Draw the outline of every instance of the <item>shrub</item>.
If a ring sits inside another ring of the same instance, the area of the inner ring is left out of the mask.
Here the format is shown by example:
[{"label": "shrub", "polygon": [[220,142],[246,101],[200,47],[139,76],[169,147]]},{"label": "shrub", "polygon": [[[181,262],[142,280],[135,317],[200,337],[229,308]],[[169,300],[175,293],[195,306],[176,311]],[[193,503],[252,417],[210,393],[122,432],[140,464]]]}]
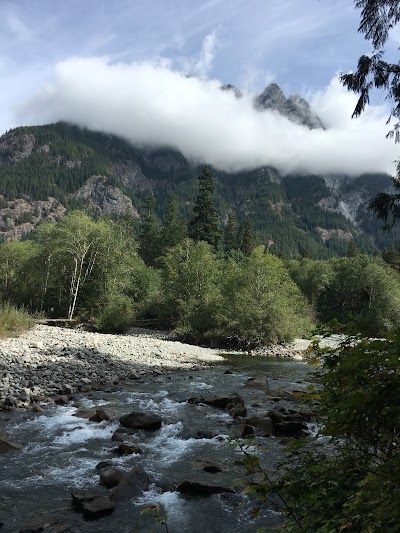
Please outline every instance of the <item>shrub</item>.
[{"label": "shrub", "polygon": [[19,309],[13,305],[8,303],[2,303],[0,306],[0,338],[15,336],[33,327],[34,323],[32,318],[25,309],[21,308]]}]

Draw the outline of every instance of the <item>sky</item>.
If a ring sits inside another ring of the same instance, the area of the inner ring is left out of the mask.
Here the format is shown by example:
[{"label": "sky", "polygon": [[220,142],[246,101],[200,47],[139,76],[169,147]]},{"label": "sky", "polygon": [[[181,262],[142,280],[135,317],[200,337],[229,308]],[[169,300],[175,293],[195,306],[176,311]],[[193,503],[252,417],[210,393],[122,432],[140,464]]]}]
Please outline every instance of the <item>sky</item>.
[{"label": "sky", "polygon": [[[388,110],[383,94],[377,94],[370,109],[357,121],[350,119],[357,98],[345,90],[338,81],[338,74],[354,69],[361,54],[370,52],[370,45],[358,32],[359,16],[351,0],[65,0],[0,0],[0,134],[15,126],[66,120],[93,129],[116,134],[135,144],[172,146],[193,160],[207,162],[223,170],[241,170],[271,164],[283,171],[340,172],[393,171],[393,162],[397,157],[397,147],[385,138]],[[257,113],[252,106],[253,97],[272,82],[277,82],[286,94],[298,93],[309,101],[326,126],[326,131],[307,130],[272,112]],[[223,83],[231,83],[243,89],[244,97],[240,100],[218,89]],[[393,31],[387,46],[389,53],[396,54],[400,41],[400,32]]]}]

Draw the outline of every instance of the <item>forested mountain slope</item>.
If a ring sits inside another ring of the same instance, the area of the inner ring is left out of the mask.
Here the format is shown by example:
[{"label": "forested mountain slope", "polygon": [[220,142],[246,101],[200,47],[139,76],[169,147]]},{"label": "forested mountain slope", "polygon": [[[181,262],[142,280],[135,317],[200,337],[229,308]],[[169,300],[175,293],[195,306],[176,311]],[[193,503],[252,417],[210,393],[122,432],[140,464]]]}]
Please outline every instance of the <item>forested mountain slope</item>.
[{"label": "forested mountain slope", "polygon": [[[158,215],[162,221],[169,195],[175,194],[183,217],[189,218],[197,193],[197,177],[201,172],[202,166],[189,161],[179,152],[166,148],[147,148],[135,147],[114,136],[82,129],[64,122],[44,126],[22,127],[11,130],[0,138],[0,239],[21,237],[26,234],[39,222],[50,219],[60,220],[66,210],[86,205],[92,212],[140,218],[145,198],[150,194],[154,195]],[[290,257],[307,256],[314,258],[325,258],[346,253],[350,241],[354,240],[358,247],[369,253],[399,239],[396,233],[387,234],[380,229],[381,225],[365,208],[376,192],[389,189],[390,177],[382,174],[367,175],[351,178],[346,176],[282,175],[274,168],[267,167],[247,172],[230,173],[215,171],[217,186],[217,206],[222,226],[226,224],[229,213],[235,212],[239,220],[248,219],[256,231],[259,241],[270,247],[271,251]]]}]

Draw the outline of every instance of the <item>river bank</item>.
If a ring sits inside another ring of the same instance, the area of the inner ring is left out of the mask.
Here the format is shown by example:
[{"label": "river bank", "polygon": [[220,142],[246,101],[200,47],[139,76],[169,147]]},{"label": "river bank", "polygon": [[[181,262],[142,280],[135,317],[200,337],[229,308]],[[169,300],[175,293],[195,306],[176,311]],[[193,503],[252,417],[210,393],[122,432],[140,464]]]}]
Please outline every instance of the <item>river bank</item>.
[{"label": "river bank", "polygon": [[[0,409],[31,408],[52,398],[61,403],[67,403],[70,396],[78,392],[87,392],[112,387],[148,376],[184,370],[196,370],[209,367],[223,360],[220,350],[191,345],[171,340],[165,332],[145,330],[132,330],[124,335],[104,334],[51,326],[37,325],[30,331],[15,338],[4,339],[0,341]],[[258,355],[301,358],[301,353],[307,348],[309,341],[299,340],[285,346],[277,346],[264,349]]]}]

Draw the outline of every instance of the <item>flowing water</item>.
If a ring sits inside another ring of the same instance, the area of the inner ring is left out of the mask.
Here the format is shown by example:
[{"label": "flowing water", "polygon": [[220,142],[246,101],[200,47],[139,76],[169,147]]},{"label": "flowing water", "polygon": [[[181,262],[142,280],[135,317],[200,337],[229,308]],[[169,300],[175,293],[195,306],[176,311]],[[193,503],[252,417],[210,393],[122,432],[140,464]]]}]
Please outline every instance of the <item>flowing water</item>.
[{"label": "flowing water", "polygon": [[[224,363],[212,369],[149,377],[126,386],[122,390],[93,392],[85,396],[77,396],[83,407],[100,407],[113,415],[111,421],[96,423],[73,416],[77,409],[70,406],[54,406],[41,413],[4,413],[0,415],[0,424],[6,426],[11,440],[25,446],[19,454],[0,454],[0,533],[17,532],[24,529],[71,533],[100,532],[130,532],[165,531],[165,526],[157,525],[155,515],[142,512],[148,504],[161,505],[166,514],[169,533],[203,533],[254,532],[260,527],[270,528],[283,519],[275,509],[264,509],[256,516],[254,503],[238,491],[206,497],[187,498],[175,491],[176,485],[185,480],[236,488],[236,481],[244,478],[241,449],[229,438],[235,436],[235,426],[230,415],[221,409],[187,403],[188,398],[196,396],[222,396],[238,393],[243,397],[249,416],[263,414],[275,405],[293,407],[293,402],[271,400],[285,391],[304,389],[311,374],[305,364],[296,361],[234,355],[226,357]],[[108,461],[127,470],[139,462],[150,476],[152,484],[139,500],[119,503],[113,514],[94,521],[86,521],[71,506],[71,490],[78,489],[108,491],[99,485],[99,474],[95,467],[101,461]],[[141,432],[134,438],[144,453],[118,457],[113,450],[116,444],[110,439],[119,424],[118,417],[133,410],[158,413],[163,419],[162,429],[154,432]],[[283,446],[278,437],[257,438],[264,448],[263,459],[270,465],[282,456]],[[202,467],[210,463],[220,466],[222,473],[206,473]],[[260,385],[259,377],[268,379]]]}]

